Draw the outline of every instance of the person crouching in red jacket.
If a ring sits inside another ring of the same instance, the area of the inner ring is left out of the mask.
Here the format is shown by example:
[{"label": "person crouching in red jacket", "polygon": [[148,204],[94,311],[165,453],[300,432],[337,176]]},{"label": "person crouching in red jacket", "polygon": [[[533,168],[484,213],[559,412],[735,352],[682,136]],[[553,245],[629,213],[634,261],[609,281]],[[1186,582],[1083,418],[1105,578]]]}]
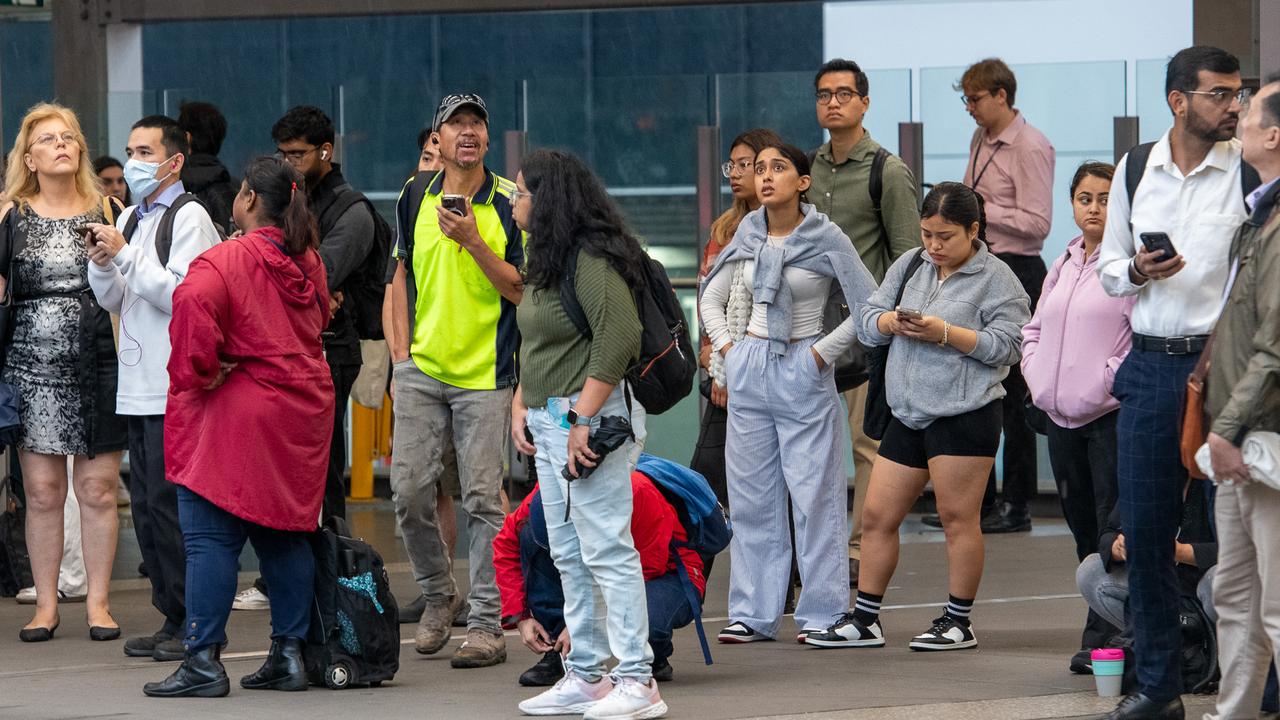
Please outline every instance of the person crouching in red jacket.
[{"label": "person crouching in red jacket", "polygon": [[[494,541],[494,562],[504,628],[518,627],[524,645],[544,657],[519,677],[522,686],[551,686],[564,675],[561,655],[568,652],[570,642],[563,615],[565,601],[558,572],[550,554],[539,489],[535,489],[507,518]],[[631,530],[641,561],[646,590],[649,621],[649,643],[654,653],[653,676],[658,681],[671,681],[674,672],[669,662],[673,631],[692,622],[694,615],[671,553],[671,541],[686,542],[687,534],[671,504],[645,475],[638,471],[631,473],[633,500]],[[703,561],[695,550],[681,547],[678,551],[700,599],[706,593]]]},{"label": "person crouching in red jacket", "polygon": [[247,689],[306,690],[308,686],[302,655],[313,598],[314,561],[307,535],[318,527],[334,413],[334,391],[320,336],[330,319],[326,276],[317,248],[316,222],[307,208],[303,177],[282,160],[265,156],[250,163],[233,206],[233,218],[245,235],[216,245],[193,261],[173,297],[165,439],[167,479],[178,485],[179,516],[187,559],[185,661],[168,679],[144,685],[144,693],[153,697],[226,696],[230,685],[219,656],[236,586],[238,557],[247,538],[253,544],[269,587],[273,643],[263,668],[239,681]]}]

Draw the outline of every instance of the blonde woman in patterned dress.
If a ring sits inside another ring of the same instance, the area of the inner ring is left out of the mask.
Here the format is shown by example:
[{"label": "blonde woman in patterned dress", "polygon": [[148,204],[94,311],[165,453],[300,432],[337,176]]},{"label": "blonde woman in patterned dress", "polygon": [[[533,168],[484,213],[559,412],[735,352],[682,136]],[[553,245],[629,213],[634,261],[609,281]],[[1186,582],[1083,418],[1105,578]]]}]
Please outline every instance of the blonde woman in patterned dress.
[{"label": "blonde woman in patterned dress", "polygon": [[[70,484],[80,504],[83,545],[88,584],[86,619],[92,640],[114,640],[121,632],[109,609],[108,592],[118,531],[115,497],[121,454],[126,444],[126,426],[115,414],[117,364],[109,314],[98,306],[87,282],[87,251],[78,226],[106,221],[101,196],[78,120],[69,108],[41,103],[27,112],[8,158],[5,201],[0,207],[0,284],[12,302],[7,334],[3,339],[4,361],[0,379],[17,387],[22,400],[22,432],[17,444],[27,503],[26,536],[37,594],[36,614],[19,634],[24,643],[51,640],[59,624],[57,580],[63,545],[63,505]],[[68,483],[67,457],[74,457],[74,470]]]}]

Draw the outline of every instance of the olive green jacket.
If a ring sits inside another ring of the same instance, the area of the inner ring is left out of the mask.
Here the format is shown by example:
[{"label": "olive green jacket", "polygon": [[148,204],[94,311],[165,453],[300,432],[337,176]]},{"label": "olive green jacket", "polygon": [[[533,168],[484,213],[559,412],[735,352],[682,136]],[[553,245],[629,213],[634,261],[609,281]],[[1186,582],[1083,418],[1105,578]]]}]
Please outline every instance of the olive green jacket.
[{"label": "olive green jacket", "polygon": [[1232,263],[1240,263],[1227,303],[1216,325],[1207,388],[1206,409],[1212,420],[1211,431],[1239,446],[1248,431],[1280,431],[1280,212],[1276,212],[1280,186],[1278,181],[1259,199],[1253,215],[1241,227],[1233,241],[1230,254]]}]

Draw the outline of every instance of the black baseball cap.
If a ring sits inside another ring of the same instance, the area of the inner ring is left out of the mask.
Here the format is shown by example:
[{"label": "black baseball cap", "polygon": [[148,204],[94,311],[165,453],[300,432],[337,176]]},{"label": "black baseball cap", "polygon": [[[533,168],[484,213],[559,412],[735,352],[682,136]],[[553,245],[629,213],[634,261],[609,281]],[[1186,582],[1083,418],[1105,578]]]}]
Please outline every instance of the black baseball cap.
[{"label": "black baseball cap", "polygon": [[469,108],[476,112],[484,122],[488,123],[488,115],[486,103],[478,94],[471,93],[451,94],[443,97],[435,114],[432,126],[433,131],[439,131],[442,125],[461,109]]}]

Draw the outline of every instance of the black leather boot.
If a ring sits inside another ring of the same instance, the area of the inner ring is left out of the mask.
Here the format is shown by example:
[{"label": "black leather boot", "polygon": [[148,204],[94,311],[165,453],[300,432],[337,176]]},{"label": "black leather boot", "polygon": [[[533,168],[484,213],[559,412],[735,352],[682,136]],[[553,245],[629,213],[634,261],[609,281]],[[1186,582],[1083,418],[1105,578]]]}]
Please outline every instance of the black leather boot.
[{"label": "black leather boot", "polygon": [[287,637],[273,640],[268,656],[259,670],[240,679],[240,685],[247,689],[270,689],[286,691],[303,691],[308,689],[309,685],[303,657],[302,642],[299,638]]},{"label": "black leather boot", "polygon": [[146,695],[152,697],[223,697],[229,694],[229,679],[220,660],[221,647],[214,645],[193,652],[189,651],[182,663],[169,677],[162,681],[145,684],[143,690]]}]

